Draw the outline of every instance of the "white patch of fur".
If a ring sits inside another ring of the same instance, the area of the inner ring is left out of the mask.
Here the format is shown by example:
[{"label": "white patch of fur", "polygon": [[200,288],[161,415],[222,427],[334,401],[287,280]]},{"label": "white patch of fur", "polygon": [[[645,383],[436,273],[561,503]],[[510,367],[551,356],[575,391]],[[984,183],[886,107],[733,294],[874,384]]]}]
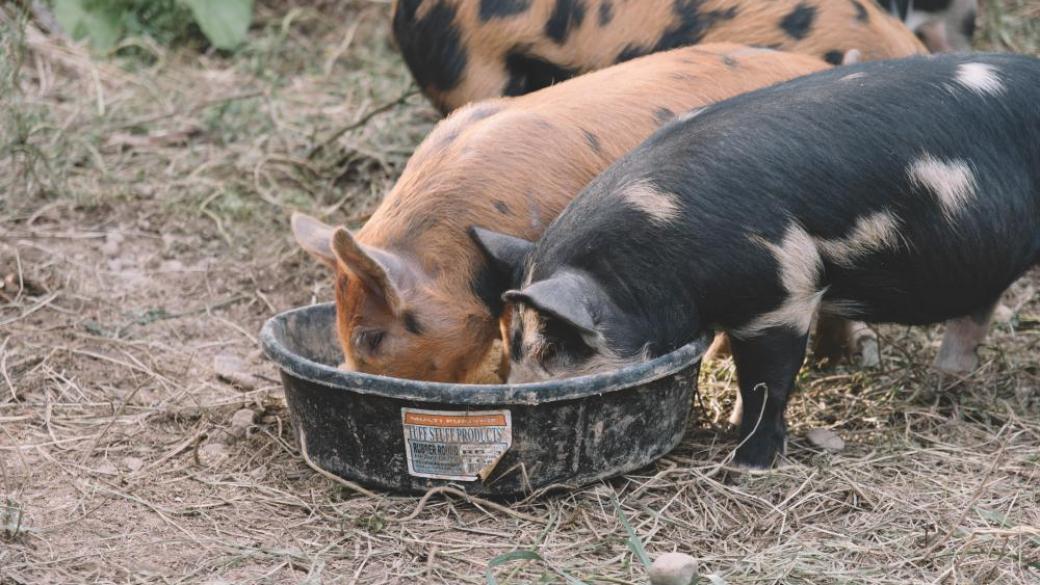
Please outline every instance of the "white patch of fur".
[{"label": "white patch of fur", "polygon": [[857,259],[881,250],[898,246],[899,236],[897,220],[892,214],[882,211],[860,218],[850,234],[846,237],[826,240],[819,240],[817,243],[824,257],[831,261],[846,267],[852,267]]},{"label": "white patch of fur", "polygon": [[954,160],[944,161],[926,154],[910,165],[908,172],[910,178],[913,182],[930,190],[936,195],[945,217],[951,222],[966,207],[975,196],[976,181],[973,173],[967,162],[962,160]]},{"label": "white patch of fur", "polygon": [[747,338],[767,329],[786,326],[802,333],[808,332],[824,292],[819,287],[819,280],[823,262],[817,245],[813,238],[797,223],[792,222],[779,246],[754,235],[752,239],[770,251],[778,263],[783,286],[788,295],[779,308],[756,318],[734,332],[737,337]]},{"label": "white patch of fur", "polygon": [[989,95],[998,96],[1006,92],[1006,87],[998,74],[998,68],[988,64],[975,62],[962,64],[957,68],[956,81],[965,87],[980,95]]},{"label": "white patch of fur", "polygon": [[676,221],[680,215],[680,207],[675,195],[663,192],[657,189],[650,183],[646,181],[640,181],[625,188],[621,195],[624,201],[631,206],[647,215],[652,223],[661,224]]},{"label": "white patch of fur", "polygon": [[866,77],[866,73],[862,72],[853,73],[843,77],[838,81],[851,81],[864,78]]}]

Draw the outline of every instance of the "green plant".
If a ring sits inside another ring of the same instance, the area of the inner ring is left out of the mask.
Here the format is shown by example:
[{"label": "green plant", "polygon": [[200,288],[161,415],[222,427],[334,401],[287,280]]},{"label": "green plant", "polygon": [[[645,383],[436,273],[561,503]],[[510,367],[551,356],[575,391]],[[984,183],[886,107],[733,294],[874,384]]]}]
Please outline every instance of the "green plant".
[{"label": "green plant", "polygon": [[111,49],[126,35],[146,35],[165,45],[189,38],[196,26],[213,46],[226,50],[234,49],[243,42],[252,19],[253,0],[53,0],[55,17],[68,34],[77,39],[87,38],[94,47],[101,50]]}]

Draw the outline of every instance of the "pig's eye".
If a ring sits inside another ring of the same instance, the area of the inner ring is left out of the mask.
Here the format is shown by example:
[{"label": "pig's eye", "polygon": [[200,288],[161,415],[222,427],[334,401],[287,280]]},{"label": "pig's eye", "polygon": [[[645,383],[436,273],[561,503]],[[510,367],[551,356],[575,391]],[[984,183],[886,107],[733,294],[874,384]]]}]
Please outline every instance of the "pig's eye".
[{"label": "pig's eye", "polygon": [[356,332],[354,338],[355,348],[362,353],[368,355],[375,355],[384,339],[386,331],[378,329],[361,329]]}]

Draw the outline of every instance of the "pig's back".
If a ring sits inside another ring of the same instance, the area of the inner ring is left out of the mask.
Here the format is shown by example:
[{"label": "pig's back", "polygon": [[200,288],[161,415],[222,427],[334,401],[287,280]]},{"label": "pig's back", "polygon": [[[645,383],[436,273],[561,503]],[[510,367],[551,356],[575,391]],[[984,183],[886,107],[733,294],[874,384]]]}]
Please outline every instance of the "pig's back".
[{"label": "pig's back", "polygon": [[[967,305],[1000,291],[1040,257],[1040,59],[1009,55],[972,55],[923,58],[866,64],[824,72],[718,103],[692,119],[668,125],[592,183],[560,220],[554,234],[576,234],[553,238],[555,253],[585,248],[616,256],[658,246],[657,252],[695,275],[720,258],[751,258],[763,251],[762,241],[782,243],[793,223],[801,226],[822,250],[877,226],[876,218],[894,224],[894,241],[881,242],[856,260],[855,271],[825,257],[828,296],[859,297],[863,306],[884,306],[888,314],[851,313],[874,320],[927,323],[937,314],[955,313],[960,307],[944,306],[945,300]],[[643,230],[633,225],[631,209],[622,199],[626,185],[650,180],[660,192],[676,196],[682,216],[675,224],[647,222]],[[623,224],[633,235],[620,243],[583,241],[591,234],[613,234]],[[741,262],[735,260],[729,272],[741,273]],[[975,267],[972,275],[957,272],[963,266]],[[602,245],[620,246],[619,250],[603,251]],[[961,295],[944,294],[956,286]],[[659,250],[662,242],[676,249]]]}]

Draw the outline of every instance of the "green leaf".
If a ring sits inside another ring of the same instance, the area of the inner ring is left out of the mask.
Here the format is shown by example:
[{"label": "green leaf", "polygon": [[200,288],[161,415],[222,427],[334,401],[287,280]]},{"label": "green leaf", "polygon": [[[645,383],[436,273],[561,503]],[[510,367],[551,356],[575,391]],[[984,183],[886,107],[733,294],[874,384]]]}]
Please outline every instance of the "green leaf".
[{"label": "green leaf", "polygon": [[67,34],[76,39],[88,38],[92,46],[100,50],[107,50],[114,46],[122,34],[122,20],[124,9],[116,3],[110,2],[92,2],[88,0],[54,0],[54,11],[55,17]]},{"label": "green leaf", "polygon": [[618,500],[616,494],[612,494],[611,498],[619,518],[628,535],[626,542],[628,546],[647,570],[651,566],[651,562],[645,550],[643,543],[630,524],[622,509]]},{"label": "green leaf", "polygon": [[[519,560],[531,560],[538,561],[548,566],[548,563],[537,552],[529,550],[517,550],[497,556],[489,561],[486,571],[486,581],[487,585],[499,585],[494,576],[494,569],[507,563]],[[550,566],[550,570],[562,577],[568,585],[587,585],[586,583]]]},{"label": "green leaf", "polygon": [[252,18],[253,6],[253,0],[184,0],[185,4],[190,8],[197,23],[210,42],[219,49],[230,50],[241,44],[245,39]]}]

